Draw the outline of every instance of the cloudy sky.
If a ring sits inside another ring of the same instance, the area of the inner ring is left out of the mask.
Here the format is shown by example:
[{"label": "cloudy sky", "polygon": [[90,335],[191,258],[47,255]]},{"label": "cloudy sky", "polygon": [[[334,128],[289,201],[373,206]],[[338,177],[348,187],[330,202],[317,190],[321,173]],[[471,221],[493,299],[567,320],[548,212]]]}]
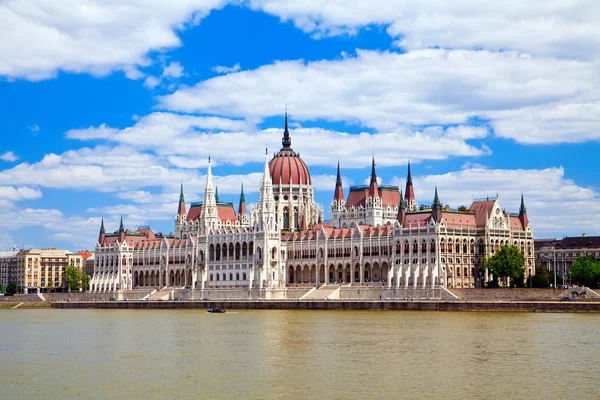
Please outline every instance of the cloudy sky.
[{"label": "cloudy sky", "polygon": [[371,154],[375,155],[382,183],[404,185],[407,161],[411,159],[418,203],[430,204],[437,184],[442,202],[455,208],[479,197],[498,195],[507,211],[517,212],[522,191],[537,238],[599,233],[600,208],[598,155],[600,151],[600,7],[598,0],[488,1],[388,0],[72,0],[58,2],[6,0],[0,6],[0,250],[15,246],[93,249],[102,217],[109,232],[117,229],[121,214],[128,228],[149,224],[157,231],[172,232],[180,183],[184,184],[187,202],[201,201],[208,155],[212,158],[221,200],[237,203],[242,181],[249,202],[256,202],[265,146],[271,154],[279,149],[286,103],[290,114],[292,145],[310,167],[316,190],[316,200],[328,209],[333,196],[336,162],[340,160],[345,186],[364,183],[369,174]]}]

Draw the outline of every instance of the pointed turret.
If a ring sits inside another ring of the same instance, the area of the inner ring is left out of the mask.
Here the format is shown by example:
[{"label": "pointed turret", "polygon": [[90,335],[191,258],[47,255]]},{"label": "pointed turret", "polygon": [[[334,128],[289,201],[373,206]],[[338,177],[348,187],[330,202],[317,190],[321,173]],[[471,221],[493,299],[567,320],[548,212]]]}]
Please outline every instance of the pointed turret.
[{"label": "pointed turret", "polygon": [[202,217],[204,220],[204,226],[206,229],[218,226],[218,212],[212,178],[212,172],[211,161],[210,156],[208,160],[207,177],[203,206],[202,211]]},{"label": "pointed turret", "polygon": [[271,231],[275,230],[275,209],[272,180],[269,169],[268,149],[266,149],[263,176],[260,187],[260,196],[258,208],[259,228],[260,230]]},{"label": "pointed turret", "polygon": [[442,205],[439,199],[437,185],[435,188],[435,193],[433,202],[431,207],[432,209],[432,218],[437,222],[441,221],[442,211]]},{"label": "pointed turret", "polygon": [[523,229],[526,229],[528,225],[528,219],[525,206],[523,193],[522,192],[521,199],[521,203],[519,213],[519,219],[522,223]]},{"label": "pointed turret", "polygon": [[337,202],[338,206],[339,205],[343,204],[344,198],[341,175],[340,168],[340,164],[338,160],[337,173],[336,184],[334,194],[334,202]]},{"label": "pointed turret", "polygon": [[379,192],[377,182],[377,177],[375,168],[376,164],[375,163],[374,157],[373,155],[372,162],[372,169],[370,181],[369,192],[369,197],[373,198],[373,199],[379,196]]},{"label": "pointed turret", "polygon": [[123,220],[123,218],[121,215],[120,225],[118,233],[118,241],[119,243],[123,243],[125,240],[125,232]]},{"label": "pointed turret", "polygon": [[238,211],[238,215],[240,218],[244,215],[246,215],[246,204],[244,191],[243,184],[242,182],[241,186],[241,190],[239,204]]},{"label": "pointed turret", "polygon": [[406,215],[406,205],[403,196],[402,190],[400,190],[400,202],[399,202],[397,218],[398,222],[402,225],[404,225],[404,223]]},{"label": "pointed turret", "polygon": [[408,163],[408,168],[406,184],[405,193],[405,206],[408,211],[417,211],[417,203],[415,197],[412,179],[410,160]]},{"label": "pointed turret", "polygon": [[186,216],[186,212],[184,195],[183,188],[183,184],[181,184],[180,195],[178,209],[178,213],[177,215],[182,218],[185,218]]},{"label": "pointed turret", "polygon": [[291,139],[288,126],[288,120],[287,107],[286,105],[285,118],[285,122],[284,133],[282,141],[282,145],[284,149],[288,149],[291,148]]},{"label": "pointed turret", "polygon": [[101,246],[104,242],[106,234],[105,235],[105,230],[103,218],[102,218],[98,242]]}]

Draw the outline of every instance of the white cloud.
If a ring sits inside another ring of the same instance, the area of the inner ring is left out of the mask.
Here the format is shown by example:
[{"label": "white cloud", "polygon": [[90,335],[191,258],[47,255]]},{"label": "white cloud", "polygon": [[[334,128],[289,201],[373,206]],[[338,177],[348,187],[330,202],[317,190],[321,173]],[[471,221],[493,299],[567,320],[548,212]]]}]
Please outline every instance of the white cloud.
[{"label": "white cloud", "polygon": [[[241,165],[249,163],[262,163],[265,146],[273,153],[280,148],[282,130],[273,128],[257,131],[245,121],[214,117],[199,117],[167,113],[154,113],[140,119],[134,126],[119,130],[102,125],[89,128],[69,131],[66,137],[83,140],[100,139],[125,145],[138,150],[148,150],[165,157],[165,161],[178,168],[204,168],[209,155],[218,163]],[[319,165],[334,166],[339,158],[344,168],[362,168],[370,163],[371,152],[375,154],[378,164],[384,166],[403,165],[409,157],[416,160],[429,159],[445,159],[449,157],[473,157],[489,155],[492,151],[483,144],[477,146],[467,143],[466,139],[480,139],[487,135],[487,128],[460,126],[445,129],[434,126],[417,131],[401,128],[391,132],[351,134],[318,128],[300,128],[291,131],[293,146],[309,165]],[[218,132],[219,128],[228,132]],[[209,133],[205,130],[218,130]]]},{"label": "white cloud", "polygon": [[0,154],[0,159],[7,162],[14,162],[18,160],[20,158],[11,151],[8,151],[1,155]]},{"label": "white cloud", "polygon": [[28,200],[37,199],[42,197],[42,192],[39,190],[26,187],[0,186],[0,199],[12,201]]},{"label": "white cloud", "polygon": [[194,25],[212,10],[224,5],[226,0],[175,0],[167,2],[160,0],[115,0],[98,2],[93,0],[61,1],[30,0],[26,2],[1,2],[0,7],[0,55],[0,76],[37,80],[51,78],[60,70],[77,73],[86,72],[96,75],[104,75],[116,70],[123,70],[129,78],[137,79],[141,77],[137,67],[150,64],[147,54],[151,51],[163,51],[182,45],[177,32],[190,25]]},{"label": "white cloud", "polygon": [[493,114],[493,124],[495,135],[513,139],[518,142],[528,144],[559,143],[578,143],[588,141],[600,141],[600,101],[590,101],[588,102],[560,103],[498,112]]},{"label": "white cloud", "polygon": [[162,76],[168,78],[179,78],[184,75],[183,74],[183,68],[179,62],[171,62],[168,66],[164,66]]},{"label": "white cloud", "polygon": [[36,124],[32,125],[34,126],[28,126],[28,128],[32,133],[36,133],[40,131],[40,129],[38,125]]},{"label": "white cloud", "polygon": [[[493,197],[499,193],[501,205],[511,212],[519,212],[520,196],[523,191],[528,215],[536,235],[561,237],[566,234],[578,235],[584,232],[592,233],[598,231],[597,222],[600,218],[600,194],[593,189],[580,186],[571,180],[566,178],[564,169],[560,167],[537,170],[518,169],[514,170],[490,169],[470,169],[438,175],[413,176],[415,191],[419,203],[428,205],[432,203],[435,187],[437,185],[441,202],[455,208],[461,205],[469,206],[474,198]],[[394,179],[395,184],[405,182],[403,177]]]},{"label": "white cloud", "polygon": [[145,79],[144,84],[144,86],[150,89],[152,89],[156,87],[161,81],[160,79],[153,76],[149,76]]},{"label": "white cloud", "polygon": [[221,74],[226,74],[239,71],[241,69],[240,64],[241,63],[236,63],[233,67],[219,66],[214,67],[213,70],[218,73]]},{"label": "white cloud", "polygon": [[[282,105],[288,102],[292,117],[297,120],[329,120],[356,123],[383,131],[390,131],[402,126],[452,124],[467,124],[471,118],[505,119],[505,125],[499,127],[499,135],[510,130],[506,126],[523,119],[522,114],[532,107],[549,107],[560,101],[566,108],[596,98],[600,85],[600,70],[595,63],[536,58],[511,52],[501,52],[428,49],[401,54],[372,51],[358,51],[356,56],[332,61],[304,62],[300,60],[279,62],[248,71],[216,77],[159,98],[161,105],[168,109],[187,112],[201,112],[226,116],[242,116],[253,121],[281,114]],[[487,133],[481,128],[463,126],[459,129],[450,130],[456,138],[471,139],[482,137]],[[531,119],[531,125],[540,130],[551,120],[552,112]],[[595,117],[590,115],[589,122],[578,136],[590,138],[597,130],[589,131]],[[580,115],[572,111],[565,113],[565,125],[575,121]],[[559,140],[568,141],[569,135],[559,134]],[[545,140],[555,141],[552,130]],[[525,140],[528,134],[520,131],[520,140]]]},{"label": "white cloud", "polygon": [[250,0],[251,7],[277,16],[284,20],[293,20],[297,27],[318,37],[324,35],[354,34],[359,29],[368,25],[387,25],[387,32],[397,40],[397,44],[408,50],[436,47],[448,48],[504,50],[517,50],[536,55],[580,59],[592,59],[599,56],[600,42],[600,4],[593,0],[570,1],[554,0],[539,2],[524,2],[520,0],[487,0],[484,7],[479,0],[448,1],[430,0],[329,0],[325,2],[320,0]]}]

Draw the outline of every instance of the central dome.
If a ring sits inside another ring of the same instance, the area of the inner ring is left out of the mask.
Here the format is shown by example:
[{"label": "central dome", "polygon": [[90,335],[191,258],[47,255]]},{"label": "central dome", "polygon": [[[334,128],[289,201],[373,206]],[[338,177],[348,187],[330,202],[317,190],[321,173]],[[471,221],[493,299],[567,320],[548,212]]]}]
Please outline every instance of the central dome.
[{"label": "central dome", "polygon": [[295,185],[302,184],[304,185],[311,184],[310,174],[306,165],[299,155],[294,152],[291,148],[291,140],[288,128],[288,121],[286,112],[284,135],[282,141],[282,148],[269,163],[269,170],[274,185],[282,184],[287,185],[291,184]]}]

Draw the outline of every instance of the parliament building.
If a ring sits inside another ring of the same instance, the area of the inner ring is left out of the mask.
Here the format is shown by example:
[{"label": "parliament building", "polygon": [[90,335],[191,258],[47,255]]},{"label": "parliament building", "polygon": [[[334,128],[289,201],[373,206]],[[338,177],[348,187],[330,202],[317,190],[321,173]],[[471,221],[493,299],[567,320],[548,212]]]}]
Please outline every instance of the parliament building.
[{"label": "parliament building", "polygon": [[504,245],[517,245],[525,255],[525,275],[534,274],[534,239],[522,195],[519,213],[509,213],[501,205],[498,197],[477,199],[468,207],[453,209],[442,204],[436,187],[431,204],[416,200],[409,162],[404,192],[397,186],[379,185],[373,158],[369,185],[350,187],[346,193],[342,184],[339,162],[330,211],[330,222],[324,222],[323,208],[315,202],[313,182],[307,165],[293,149],[286,115],[281,149],[270,159],[266,154],[258,204],[248,211],[242,186],[238,205],[220,202],[213,180],[209,158],[203,202],[186,206],[182,185],[178,208],[174,220],[174,235],[155,234],[148,226],[133,231],[125,230],[122,219],[118,231],[106,234],[103,222],[95,249],[95,264],[90,290],[98,292],[152,288],[160,290],[167,288],[196,291],[276,291],[280,293],[293,288],[347,287],[354,288],[406,288],[412,289],[481,287],[490,277],[480,263],[483,257],[492,255]]}]

